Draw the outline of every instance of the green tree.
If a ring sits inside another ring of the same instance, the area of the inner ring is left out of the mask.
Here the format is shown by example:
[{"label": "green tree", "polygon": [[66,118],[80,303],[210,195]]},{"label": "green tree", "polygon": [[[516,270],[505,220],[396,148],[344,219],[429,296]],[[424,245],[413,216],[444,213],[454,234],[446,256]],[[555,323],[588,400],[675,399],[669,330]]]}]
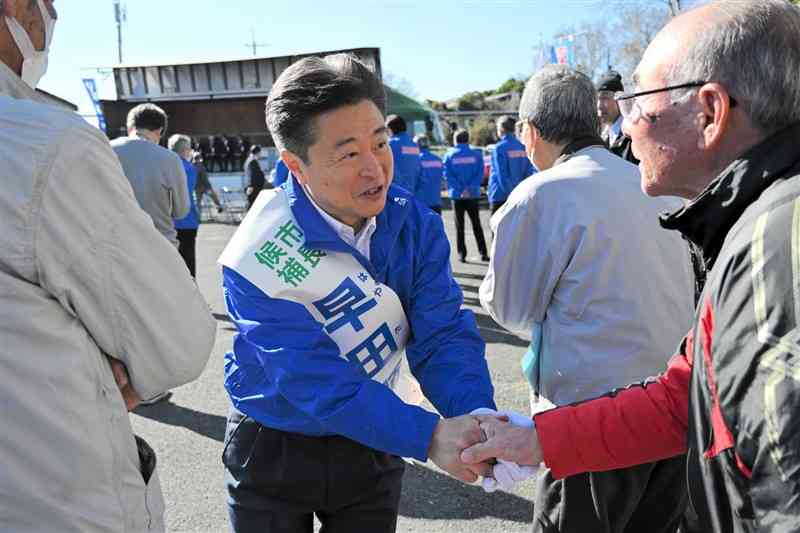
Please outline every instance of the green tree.
[{"label": "green tree", "polygon": [[479,146],[485,146],[494,142],[495,140],[495,133],[496,126],[493,127],[493,123],[490,122],[490,116],[482,115],[475,119],[469,129],[470,141],[472,145]]},{"label": "green tree", "polygon": [[496,94],[511,92],[523,92],[525,84],[525,79],[518,79],[511,77],[497,88],[494,92]]}]

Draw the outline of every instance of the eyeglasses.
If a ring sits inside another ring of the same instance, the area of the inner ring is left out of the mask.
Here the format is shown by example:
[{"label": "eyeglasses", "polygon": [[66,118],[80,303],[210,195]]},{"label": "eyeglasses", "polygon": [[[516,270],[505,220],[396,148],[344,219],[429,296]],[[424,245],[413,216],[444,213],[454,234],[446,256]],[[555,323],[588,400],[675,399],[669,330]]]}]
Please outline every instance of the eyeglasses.
[{"label": "eyeglasses", "polygon": [[[618,105],[621,115],[633,125],[643,116],[648,119],[651,123],[655,123],[658,117],[657,115],[645,115],[642,110],[637,100],[638,97],[649,95],[662,92],[680,89],[700,87],[710,82],[706,81],[695,81],[651,90],[630,93],[616,93],[614,98]],[[729,95],[730,107],[735,107],[738,103],[733,97]],[[673,101],[673,106],[677,103]]]}]

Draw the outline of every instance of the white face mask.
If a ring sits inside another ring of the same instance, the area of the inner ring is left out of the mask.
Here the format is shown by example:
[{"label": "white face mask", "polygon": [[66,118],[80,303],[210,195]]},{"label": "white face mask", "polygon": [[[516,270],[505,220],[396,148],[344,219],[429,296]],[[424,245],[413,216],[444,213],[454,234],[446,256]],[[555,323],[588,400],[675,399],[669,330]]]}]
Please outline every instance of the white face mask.
[{"label": "white face mask", "polygon": [[23,57],[21,78],[34,89],[45,73],[48,65],[48,53],[54,30],[55,20],[47,9],[43,0],[38,0],[38,6],[42,15],[45,27],[45,43],[44,50],[40,51],[36,50],[28,33],[15,18],[5,17],[6,23],[13,38]]}]

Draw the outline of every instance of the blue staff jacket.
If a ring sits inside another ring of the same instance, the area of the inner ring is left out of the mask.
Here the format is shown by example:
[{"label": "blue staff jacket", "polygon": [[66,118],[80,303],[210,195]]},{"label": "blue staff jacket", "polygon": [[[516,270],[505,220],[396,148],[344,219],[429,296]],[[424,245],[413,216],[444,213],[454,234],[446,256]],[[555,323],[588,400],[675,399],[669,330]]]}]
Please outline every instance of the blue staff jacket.
[{"label": "blue staff jacket", "polygon": [[424,204],[430,207],[440,207],[442,203],[441,198],[441,185],[443,177],[443,164],[442,160],[428,149],[421,149],[421,153],[419,157],[421,166],[420,177],[417,184],[415,192],[415,197]]},{"label": "blue staff jacket", "polygon": [[287,181],[289,173],[289,169],[283,161],[282,159],[279,159],[276,164],[274,172],[274,176],[272,185],[276,188],[281,186]]},{"label": "blue staff jacket", "polygon": [[512,134],[506,134],[496,145],[491,157],[491,171],[488,183],[488,197],[490,203],[497,203],[505,201],[511,192],[521,181],[534,173],[535,169],[528,158],[523,144]]},{"label": "blue staff jacket", "polygon": [[189,193],[190,205],[190,211],[186,216],[180,219],[173,219],[175,228],[178,229],[198,229],[200,222],[200,218],[195,195],[195,191],[197,178],[197,174],[196,170],[192,164],[181,158],[182,164],[187,177],[187,185]]},{"label": "blue staff jacket", "polygon": [[[460,143],[446,154],[444,161],[445,178],[447,183],[449,197],[454,200],[470,198],[475,199],[480,198],[480,189],[483,177],[483,157],[481,152],[466,143]],[[462,195],[466,191],[468,196]]]},{"label": "blue staff jacket", "polygon": [[411,193],[415,191],[420,172],[420,163],[419,159],[420,151],[418,146],[405,131],[395,136],[390,137],[389,142],[392,152],[394,160],[394,171],[393,184],[401,186]]},{"label": "blue staff jacket", "polygon": [[[229,314],[238,329],[232,351],[225,356],[225,385],[234,406],[263,425],[280,430],[314,436],[341,435],[383,452],[426,460],[430,441],[439,417],[419,407],[403,403],[388,387],[369,378],[364,369],[342,358],[339,348],[302,304],[288,300],[271,298],[231,269],[223,267],[224,293]],[[293,177],[284,186],[289,196],[293,216],[304,232],[308,248],[351,253],[376,280],[391,287],[399,296],[412,330],[405,352],[412,372],[419,382],[425,395],[445,418],[464,414],[480,407],[494,408],[493,391],[485,358],[485,346],[471,311],[461,309],[463,297],[450,269],[450,248],[440,216],[423,207],[402,189],[391,185],[384,210],[377,216],[376,229],[371,241],[371,261],[343,241],[322,218]]]}]

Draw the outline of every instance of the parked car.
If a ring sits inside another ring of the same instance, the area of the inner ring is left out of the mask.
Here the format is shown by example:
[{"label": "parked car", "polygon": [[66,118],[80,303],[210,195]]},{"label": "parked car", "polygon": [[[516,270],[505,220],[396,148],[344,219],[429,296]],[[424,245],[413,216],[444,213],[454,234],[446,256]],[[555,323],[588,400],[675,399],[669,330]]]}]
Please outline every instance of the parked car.
[{"label": "parked car", "polygon": [[488,181],[491,171],[491,164],[492,154],[495,148],[495,144],[491,144],[482,148],[484,167],[482,186],[484,187],[488,187]]}]

